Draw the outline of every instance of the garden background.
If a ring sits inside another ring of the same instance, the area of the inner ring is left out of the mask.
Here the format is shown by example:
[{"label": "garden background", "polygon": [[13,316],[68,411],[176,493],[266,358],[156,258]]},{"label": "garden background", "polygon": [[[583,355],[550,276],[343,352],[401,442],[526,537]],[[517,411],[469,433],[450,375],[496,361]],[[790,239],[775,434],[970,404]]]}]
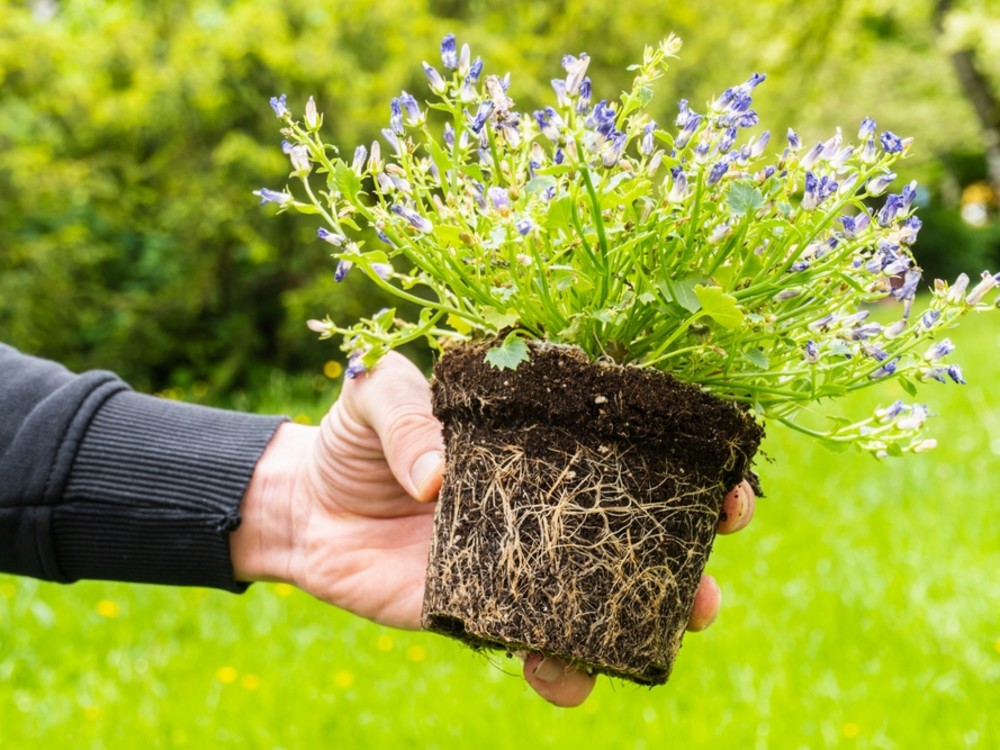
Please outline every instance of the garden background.
[{"label": "garden background", "polygon": [[[989,0],[831,0],[809,4],[783,0],[730,4],[701,0],[620,3],[457,0],[118,2],[0,1],[0,339],[26,351],[62,360],[75,369],[112,368],[140,389],[173,398],[318,420],[338,390],[341,354],[303,327],[310,316],[349,320],[384,306],[369,286],[334,284],[331,263],[310,222],[258,208],[252,189],[280,186],[288,170],[268,97],[285,92],[293,109],[315,95],[332,143],[370,143],[389,119],[388,100],[401,91],[426,92],[420,60],[434,61],[441,36],[453,31],[497,72],[513,71],[512,95],[523,112],[544,102],[563,53],[588,51],[597,99],[621,91],[643,47],[675,31],[686,44],[653,103],[658,121],[670,122],[679,97],[702,102],[758,70],[770,76],[754,98],[775,143],[793,125],[807,144],[828,137],[838,124],[851,136],[864,115],[916,143],[899,177],[920,180],[919,213],[925,224],[915,251],[929,278],[1000,267],[1000,14]],[[651,691],[604,680],[581,710],[554,710],[525,687],[511,661],[474,654],[435,636],[389,631],[331,610],[284,586],[256,585],[245,596],[91,582],[65,587],[0,576],[0,747],[468,747],[563,746],[765,748],[1000,747],[1000,530],[991,490],[1000,465],[1000,404],[993,386],[1000,377],[1000,330],[976,318],[953,337],[970,385],[924,389],[940,449],[899,462],[832,454],[775,428],[764,448],[776,460],[759,467],[768,494],[748,531],[719,541],[709,567],[725,589],[721,620],[706,633],[688,637],[669,686]]]}]

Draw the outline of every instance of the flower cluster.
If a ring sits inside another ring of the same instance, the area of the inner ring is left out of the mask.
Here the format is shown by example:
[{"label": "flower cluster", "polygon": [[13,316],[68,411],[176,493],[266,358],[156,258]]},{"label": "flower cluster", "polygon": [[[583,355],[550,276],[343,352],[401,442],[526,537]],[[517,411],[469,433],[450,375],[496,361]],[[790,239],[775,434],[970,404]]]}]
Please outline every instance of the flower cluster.
[{"label": "flower cluster", "polygon": [[[358,273],[420,311],[415,321],[404,320],[391,308],[346,327],[329,320],[308,323],[324,337],[339,335],[350,358],[349,376],[357,376],[393,347],[421,338],[438,348],[470,338],[497,339],[487,359],[497,367],[515,367],[528,356],[525,338],[577,345],[592,357],[659,369],[835,445],[855,444],[882,456],[932,447],[919,433],[929,411],[923,405],[895,403],[860,422],[835,419],[829,430],[815,430],[798,419],[805,407],[889,380],[913,394],[920,381],[965,382],[959,366],[948,361],[954,346],[940,334],[967,312],[993,308],[986,298],[1000,281],[987,271],[971,289],[969,277],[934,284],[923,310],[915,310],[922,275],[910,251],[922,224],[915,215],[916,183],[893,192],[895,162],[909,153],[911,142],[864,119],[853,142],[838,128],[833,136],[807,148],[791,129],[777,153],[769,154],[770,131],[760,131],[752,93],[766,78],[756,73],[696,111],[682,99],[673,123],[659,125],[647,113],[654,85],[681,46],[676,36],[646,50],[631,89],[614,101],[596,98],[585,54],[564,56],[552,104],[527,115],[516,111],[510,75],[492,74],[449,34],[441,45],[441,67],[422,63],[434,101],[424,104],[405,91],[391,101],[383,137],[343,158],[318,135],[322,119],[311,97],[298,121],[282,96],[271,100],[299,190],[256,190],[262,202],[320,217],[318,239],[331,245],[337,282]],[[882,301],[897,303],[892,321],[870,312]]]}]

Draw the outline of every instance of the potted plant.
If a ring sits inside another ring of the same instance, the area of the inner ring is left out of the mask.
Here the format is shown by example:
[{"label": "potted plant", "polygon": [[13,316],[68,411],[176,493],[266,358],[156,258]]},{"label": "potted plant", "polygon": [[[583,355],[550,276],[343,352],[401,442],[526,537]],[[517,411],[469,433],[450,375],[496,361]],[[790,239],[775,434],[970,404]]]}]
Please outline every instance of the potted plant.
[{"label": "potted plant", "polygon": [[[389,308],[358,322],[308,321],[322,337],[339,336],[349,357],[348,377],[357,377],[401,344],[424,339],[440,354],[433,380],[434,409],[444,425],[448,470],[438,503],[424,605],[424,626],[479,647],[543,651],[587,669],[653,685],[667,681],[728,489],[748,475],[766,423],[789,426],[835,449],[852,446],[885,458],[920,452],[935,444],[921,435],[928,407],[897,400],[859,421],[834,415],[819,426],[809,419],[811,407],[865,388],[898,384],[910,395],[925,381],[965,382],[944,332],[967,313],[992,308],[985,298],[1000,281],[988,272],[973,286],[964,274],[951,284],[937,281],[917,311],[921,275],[910,250],[920,228],[913,182],[892,193],[894,163],[908,154],[912,143],[864,119],[854,141],[840,132],[808,148],[791,129],[782,147],[769,155],[769,132],[760,130],[751,95],[765,77],[757,73],[697,111],[682,100],[674,123],[658,125],[647,113],[654,85],[681,46],[674,35],[645,51],[631,88],[613,102],[594,94],[586,54],[564,57],[552,104],[528,115],[517,111],[512,78],[491,73],[449,34],[441,45],[441,66],[423,65],[434,100],[424,104],[406,91],[391,101],[384,137],[345,156],[320,138],[321,117],[311,97],[297,119],[283,96],[272,99],[298,188],[256,191],[261,200],[319,218],[318,237],[332,250],[337,281],[360,274],[416,311],[411,321]],[[895,311],[872,316],[873,305],[891,302]]]}]

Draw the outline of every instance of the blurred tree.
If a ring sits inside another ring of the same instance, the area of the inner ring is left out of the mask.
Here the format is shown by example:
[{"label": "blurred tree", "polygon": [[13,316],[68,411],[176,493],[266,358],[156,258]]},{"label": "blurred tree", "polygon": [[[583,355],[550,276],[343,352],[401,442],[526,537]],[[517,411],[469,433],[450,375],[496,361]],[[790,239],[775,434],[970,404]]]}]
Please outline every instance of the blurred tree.
[{"label": "blurred tree", "polygon": [[949,54],[967,50],[996,98],[1000,36],[990,0],[913,0],[841,0],[812,4],[782,0],[727,5],[724,14],[714,0],[549,3],[515,0],[499,5],[480,0],[324,0],[230,0],[23,2],[0,0],[0,338],[77,367],[115,367],[142,388],[203,379],[225,388],[263,367],[316,371],[337,352],[305,331],[302,320],[327,314],[347,320],[383,305],[367,283],[333,284],[328,256],[308,221],[270,218],[249,193],[258,186],[281,187],[289,169],[267,98],[284,91],[293,110],[315,95],[330,141],[348,146],[371,141],[388,120],[388,101],[401,90],[427,91],[419,60],[435,61],[440,37],[452,30],[496,71],[516,73],[511,93],[525,113],[550,99],[549,80],[562,74],[558,59],[566,52],[589,51],[596,98],[615,96],[631,79],[627,69],[644,47],[675,30],[687,45],[656,96],[657,118],[672,121],[678,97],[698,105],[757,69],[771,76],[756,98],[763,122],[777,137],[792,125],[808,140],[827,138],[837,124],[849,134],[865,115],[918,142],[902,177],[927,184],[922,211],[929,226],[916,251],[931,272],[952,274],[969,263],[954,248],[968,247],[977,264],[997,248],[992,227],[974,231],[955,218],[960,188],[986,176],[982,125],[949,61]]}]

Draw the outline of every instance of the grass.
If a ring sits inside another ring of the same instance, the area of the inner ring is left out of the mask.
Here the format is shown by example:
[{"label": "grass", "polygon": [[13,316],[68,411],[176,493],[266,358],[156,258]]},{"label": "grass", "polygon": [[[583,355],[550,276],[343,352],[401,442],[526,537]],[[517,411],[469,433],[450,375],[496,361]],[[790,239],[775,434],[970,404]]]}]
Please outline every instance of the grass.
[{"label": "grass", "polygon": [[[355,748],[684,747],[697,748],[1000,748],[1000,529],[992,488],[1000,467],[1000,406],[992,386],[1000,377],[1000,330],[983,316],[953,336],[970,385],[926,388],[921,394],[940,414],[930,429],[942,445],[930,454],[881,463],[858,454],[829,454],[788,431],[772,430],[765,447],[776,462],[760,467],[768,497],[760,501],[753,525],[736,536],[720,539],[709,565],[726,595],[720,620],[705,633],[688,635],[669,685],[652,690],[603,680],[584,707],[571,711],[551,708],[524,686],[516,666],[502,657],[489,659],[433,635],[392,631],[320,605],[286,586],[256,585],[245,595],[92,582],[66,587],[0,576],[0,746],[7,748]],[[286,411],[316,420],[329,393],[298,388]],[[279,410],[283,383],[272,394],[243,401],[243,407]]]}]

